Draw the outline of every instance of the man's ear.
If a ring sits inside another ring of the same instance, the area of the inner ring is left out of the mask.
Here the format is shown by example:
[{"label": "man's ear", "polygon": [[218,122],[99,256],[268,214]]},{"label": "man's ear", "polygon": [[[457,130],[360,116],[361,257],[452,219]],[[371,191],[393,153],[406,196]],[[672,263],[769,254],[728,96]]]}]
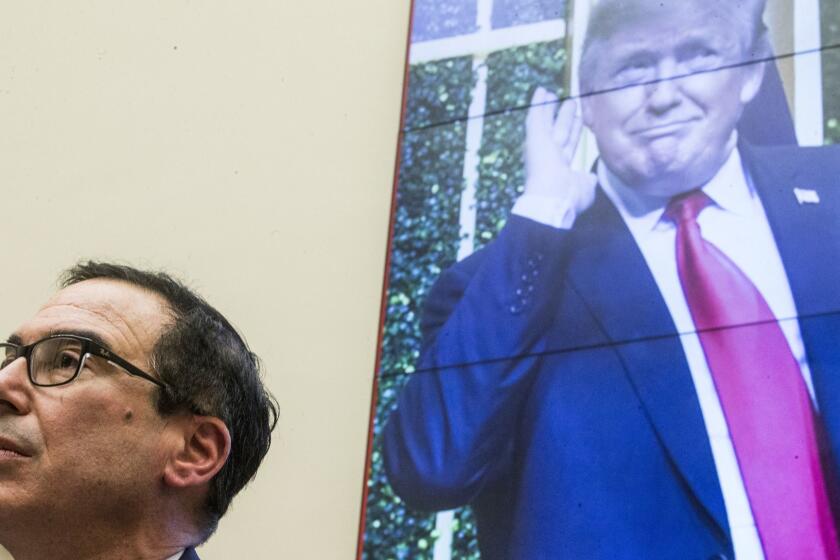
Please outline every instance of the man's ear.
[{"label": "man's ear", "polygon": [[744,105],[752,101],[757,94],[762,84],[764,78],[766,63],[755,63],[744,66],[741,70],[746,72],[741,88],[740,95],[740,102]]},{"label": "man's ear", "polygon": [[231,439],[229,431],[223,421],[216,417],[193,415],[181,422],[178,446],[170,455],[164,470],[163,478],[165,483],[171,487],[182,488],[199,486],[208,483],[223,467],[230,453],[231,447]]}]

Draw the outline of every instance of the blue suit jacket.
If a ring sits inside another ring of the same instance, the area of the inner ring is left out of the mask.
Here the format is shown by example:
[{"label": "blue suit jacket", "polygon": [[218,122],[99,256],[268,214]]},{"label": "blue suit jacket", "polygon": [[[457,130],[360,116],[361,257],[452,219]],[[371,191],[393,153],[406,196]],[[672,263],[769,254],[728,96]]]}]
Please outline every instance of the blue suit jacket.
[{"label": "blue suit jacket", "polygon": [[[472,503],[477,514],[480,546],[484,559],[665,559],[700,559],[733,556],[726,512],[695,389],[673,321],[637,246],[613,205],[600,191],[592,208],[579,217],[572,231],[559,231],[513,215],[494,243],[444,273],[428,297],[424,323],[426,342],[419,367],[406,386],[384,432],[385,468],[393,488],[412,507],[437,511]],[[742,154],[770,221],[800,316],[799,321],[826,433],[827,471],[835,475],[840,450],[840,150],[794,148],[742,149]],[[820,204],[798,204],[794,187],[818,191]]]},{"label": "blue suit jacket", "polygon": [[185,551],[182,555],[179,560],[200,560],[200,559],[197,554],[193,548],[189,548],[185,550]]}]

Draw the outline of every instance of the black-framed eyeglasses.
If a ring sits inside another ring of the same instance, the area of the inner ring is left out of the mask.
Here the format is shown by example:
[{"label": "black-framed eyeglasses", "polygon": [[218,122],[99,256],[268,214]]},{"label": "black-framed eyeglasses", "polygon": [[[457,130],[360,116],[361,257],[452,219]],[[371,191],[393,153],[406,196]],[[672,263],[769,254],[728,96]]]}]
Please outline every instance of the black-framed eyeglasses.
[{"label": "black-framed eyeglasses", "polygon": [[38,387],[50,387],[68,384],[76,379],[84,367],[88,357],[92,356],[99,357],[119,367],[130,375],[145,379],[162,388],[167,387],[164,383],[112,352],[96,341],[82,336],[67,334],[55,334],[28,345],[21,345],[8,342],[0,343],[0,372],[19,358],[25,358],[30,382]]}]

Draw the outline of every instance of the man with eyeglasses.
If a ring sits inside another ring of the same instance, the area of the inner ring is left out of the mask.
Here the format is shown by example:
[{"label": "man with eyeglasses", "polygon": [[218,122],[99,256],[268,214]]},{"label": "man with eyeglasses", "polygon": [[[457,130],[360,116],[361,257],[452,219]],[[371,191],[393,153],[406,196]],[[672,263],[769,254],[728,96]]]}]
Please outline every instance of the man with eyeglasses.
[{"label": "man with eyeglasses", "polygon": [[109,263],[90,262],[75,266],[64,274],[63,287],[30,319],[21,324],[0,347],[0,542],[18,560],[104,559],[197,560],[194,549],[212,534],[235,494],[251,480],[268,449],[277,413],[275,401],[262,384],[258,360],[227,320],[203,299],[170,276]]}]

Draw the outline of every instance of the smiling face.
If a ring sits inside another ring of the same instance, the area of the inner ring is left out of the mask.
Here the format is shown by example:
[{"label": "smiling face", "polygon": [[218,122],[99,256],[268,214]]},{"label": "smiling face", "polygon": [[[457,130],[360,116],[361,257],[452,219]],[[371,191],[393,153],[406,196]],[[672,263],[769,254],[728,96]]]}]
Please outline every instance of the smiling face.
[{"label": "smiling face", "polygon": [[590,94],[582,99],[584,122],[594,133],[604,164],[626,184],[649,194],[671,196],[699,187],[712,178],[734,148],[736,137],[734,131],[744,107],[755,96],[764,73],[760,64],[721,68],[749,59],[744,36],[739,36],[738,27],[721,15],[721,11],[688,1],[653,10],[632,20],[605,39],[593,44],[587,60],[591,61],[581,72],[587,72],[584,90],[609,92]]},{"label": "smiling face", "polygon": [[[165,420],[155,410],[153,394],[157,387],[146,380],[133,377],[101,358],[89,358],[78,378],[67,386],[35,387],[28,380],[25,360],[20,358],[0,371],[0,447],[7,451],[0,451],[0,537],[5,538],[26,532],[39,531],[43,538],[61,538],[60,533],[82,525],[127,523],[147,509],[153,497],[158,494],[167,445],[172,439]],[[33,318],[16,329],[13,338],[27,345],[54,333],[73,333],[99,337],[110,350],[146,371],[150,371],[149,355],[169,317],[166,306],[160,298],[132,285],[112,280],[88,280],[59,291]]]}]

